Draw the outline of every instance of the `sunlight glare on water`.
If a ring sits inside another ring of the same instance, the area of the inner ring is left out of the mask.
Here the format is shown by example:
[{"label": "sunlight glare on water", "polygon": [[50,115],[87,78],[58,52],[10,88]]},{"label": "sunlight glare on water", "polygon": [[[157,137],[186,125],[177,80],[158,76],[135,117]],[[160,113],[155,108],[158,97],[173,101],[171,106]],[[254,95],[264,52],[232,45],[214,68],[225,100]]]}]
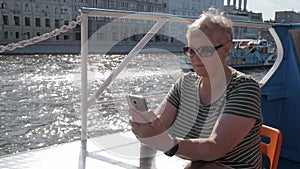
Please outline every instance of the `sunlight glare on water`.
[{"label": "sunlight glare on water", "polygon": [[[80,96],[81,61],[79,55],[6,55],[0,56],[0,156],[4,155],[43,147],[51,145],[74,141],[80,139]],[[129,130],[128,120],[127,105],[125,99],[125,95],[129,93],[140,94],[147,96],[159,95],[160,97],[149,99],[150,108],[154,109],[160,102],[169,89],[182,73],[179,66],[179,54],[139,54],[125,69],[105,91],[98,99],[99,104],[94,104],[90,109],[88,115],[88,132],[89,136],[99,136],[110,133]],[[89,96],[91,96],[115,68],[123,59],[125,55],[90,55],[88,63],[88,78]],[[249,73],[254,73],[256,77],[261,78],[266,71],[257,70]]]}]

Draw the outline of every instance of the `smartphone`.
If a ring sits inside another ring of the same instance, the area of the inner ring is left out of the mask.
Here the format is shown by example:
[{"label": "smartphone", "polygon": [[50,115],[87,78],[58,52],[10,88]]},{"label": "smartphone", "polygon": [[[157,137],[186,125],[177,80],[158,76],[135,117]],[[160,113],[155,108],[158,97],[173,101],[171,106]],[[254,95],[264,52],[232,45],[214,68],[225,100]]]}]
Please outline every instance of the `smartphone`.
[{"label": "smartphone", "polygon": [[[134,95],[130,94],[126,96],[126,99],[128,103],[130,109],[134,110],[134,112],[140,117],[135,116],[134,119],[140,122],[150,122],[150,118],[148,114],[148,108],[146,99],[143,96],[139,95]],[[141,121],[138,119],[142,118],[142,120]]]}]

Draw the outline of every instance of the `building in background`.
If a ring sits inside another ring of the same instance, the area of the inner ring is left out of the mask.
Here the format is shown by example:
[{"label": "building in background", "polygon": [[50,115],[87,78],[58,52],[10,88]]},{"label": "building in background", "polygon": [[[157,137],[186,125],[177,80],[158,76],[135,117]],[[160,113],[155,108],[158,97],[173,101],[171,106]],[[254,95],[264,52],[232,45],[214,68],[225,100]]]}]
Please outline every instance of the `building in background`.
[{"label": "building in background", "polygon": [[[15,0],[0,0],[0,45],[6,45],[6,44],[28,39],[47,33],[62,26],[67,24],[71,21],[76,19],[79,14],[79,9],[82,7],[87,7],[109,9],[113,9],[144,12],[157,12],[161,13],[164,12],[165,6],[165,2],[162,0],[46,0],[21,0],[23,1]],[[38,44],[43,44],[55,46],[53,49],[65,47],[64,48],[72,47],[70,51],[61,51],[66,53],[69,52],[80,53],[80,26],[77,26],[76,28],[46,41],[41,42]],[[119,41],[123,37],[127,37],[126,26],[127,25],[132,27],[132,23],[122,20],[111,29],[106,28],[109,35],[103,36],[99,34],[99,38],[108,38],[107,40]],[[90,35],[104,25],[114,20],[111,18],[102,18],[90,17],[91,23],[91,29],[89,33]],[[143,24],[139,24],[139,29],[145,30],[150,27],[153,23],[149,22],[143,22]],[[128,39],[130,40],[137,41],[141,35],[137,35]],[[164,38],[156,37],[156,41],[160,41]],[[50,52],[54,50],[50,49],[44,48],[46,54],[48,49]],[[132,22],[134,22],[138,24],[137,20]]]},{"label": "building in background", "polygon": [[[210,7],[214,7],[221,11],[223,11],[224,4],[224,0],[165,0],[165,12],[171,14],[179,16],[186,16],[190,17],[197,18],[205,11],[207,11]],[[167,41],[172,43],[180,41],[186,44],[185,39],[185,35],[187,28],[187,23],[176,23],[172,22],[174,23],[167,23],[165,27],[165,32],[168,32],[171,36],[167,40]]]},{"label": "building in background", "polygon": [[[231,19],[236,21],[240,20],[241,21],[263,22],[262,15],[262,13],[256,13],[247,10],[247,0],[239,0],[237,5],[237,0],[233,0],[233,4],[231,0],[227,0],[227,4],[228,5],[224,6],[224,11],[226,11]],[[234,37],[240,39],[256,39],[261,38],[260,35],[260,29],[243,27],[234,27]]]},{"label": "building in background", "polygon": [[182,16],[191,16],[198,17],[203,11],[207,11],[212,6],[220,10],[221,11],[223,11],[224,4],[224,0],[166,0],[166,13]]},{"label": "building in background", "polygon": [[275,13],[275,22],[278,23],[300,23],[300,15],[299,11],[298,13],[294,11],[278,11],[276,12]]},{"label": "building in background", "polygon": [[[227,0],[227,6],[231,6],[240,11],[242,10],[242,0],[239,0],[238,9],[237,6],[237,1],[235,0],[233,0],[233,3],[231,3],[231,0]],[[243,0],[243,11],[247,11],[247,0]]]},{"label": "building in background", "polygon": [[[262,17],[262,13],[256,13],[247,10],[247,0],[239,0],[238,6],[236,0],[233,0],[233,3],[231,3],[231,0],[227,0],[227,4],[228,5],[224,6],[224,11],[225,11],[230,15],[231,19],[236,20],[253,21],[257,22],[261,22],[263,21]],[[243,9],[242,7],[243,5]]]},{"label": "building in background", "polygon": [[[4,0],[0,0],[0,10],[1,8],[0,16],[0,27],[1,33],[0,37],[1,41],[12,42],[31,38],[53,30],[62,26],[63,25],[68,23],[73,20],[72,4],[71,6],[69,0],[54,0],[45,2],[44,0],[21,0],[23,1],[12,0],[8,1]],[[72,32],[68,32],[63,35],[57,36],[52,40],[73,40],[74,36]]]},{"label": "building in background", "polygon": [[[46,0],[9,0],[0,0],[0,45],[4,45],[35,37],[47,33],[64,25],[77,18],[80,7],[87,7],[107,9],[113,9],[130,11],[147,12],[167,13],[180,16],[197,17],[204,11],[208,10],[209,7],[213,6],[220,10],[224,10],[228,12],[230,17],[234,20],[262,21],[262,17],[261,13],[256,13],[248,12],[246,8],[247,0],[243,1],[244,5],[242,10],[242,0],[239,0],[239,6],[236,6],[236,0],[231,5],[230,0],[227,1],[228,5],[224,7],[224,0]],[[116,44],[120,46],[131,46],[137,43],[143,36],[150,29],[154,23],[153,21],[133,20],[129,20],[125,18],[120,19],[99,17],[90,17],[89,28],[89,36],[93,36],[102,43],[107,43],[107,45]],[[150,41],[150,45],[165,46],[158,43],[166,43],[166,45],[175,45],[176,48],[184,43],[187,24],[175,23],[168,23]],[[79,53],[80,47],[80,25],[65,33],[59,35],[46,41],[38,43],[53,46],[43,49],[45,53],[50,52],[54,49],[63,47],[66,53],[70,52]],[[125,49],[116,48],[115,51],[119,51],[128,52],[129,47]],[[237,35],[246,30],[236,30]],[[181,46],[177,49],[181,50]]]},{"label": "building in background", "polygon": [[[162,0],[149,0],[145,1],[137,0],[76,0],[21,0],[23,1],[15,0],[0,0],[0,7],[1,11],[0,24],[1,35],[0,36],[2,40],[11,41],[26,39],[34,37],[53,30],[60,27],[65,24],[67,24],[71,21],[76,19],[79,14],[80,7],[88,7],[108,9],[115,9],[148,12],[163,12],[163,8],[164,4]],[[78,36],[71,31],[61,37],[57,37],[51,40],[80,40]]]}]

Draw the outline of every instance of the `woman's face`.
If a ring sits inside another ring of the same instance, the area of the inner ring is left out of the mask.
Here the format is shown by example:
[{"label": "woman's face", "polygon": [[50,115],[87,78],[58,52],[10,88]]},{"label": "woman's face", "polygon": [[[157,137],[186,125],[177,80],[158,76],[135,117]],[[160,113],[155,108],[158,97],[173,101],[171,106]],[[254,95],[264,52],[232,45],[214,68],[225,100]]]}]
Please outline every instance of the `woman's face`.
[{"label": "woman's face", "polygon": [[188,39],[188,45],[191,49],[193,51],[189,52],[193,55],[190,55],[190,60],[194,70],[199,76],[212,76],[219,70],[225,66],[225,58],[226,60],[228,54],[224,53],[223,47],[228,43],[222,44],[216,40],[215,35],[216,34],[211,33],[207,32],[209,33],[202,33],[195,35],[191,35]]}]

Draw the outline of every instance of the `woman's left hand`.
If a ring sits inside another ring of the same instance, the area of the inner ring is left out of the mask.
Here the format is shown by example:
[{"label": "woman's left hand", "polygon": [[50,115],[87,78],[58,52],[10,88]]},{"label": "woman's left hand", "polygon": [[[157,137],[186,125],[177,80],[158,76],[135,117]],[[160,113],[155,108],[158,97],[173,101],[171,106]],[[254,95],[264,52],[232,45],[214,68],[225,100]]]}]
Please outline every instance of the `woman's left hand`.
[{"label": "woman's left hand", "polygon": [[169,135],[165,126],[163,122],[160,117],[161,116],[156,116],[153,111],[149,111],[149,117],[150,115],[152,121],[148,123],[141,123],[137,122],[132,119],[130,120],[131,128],[132,131],[141,142],[151,147],[165,152],[172,148],[174,143],[173,138]]}]

